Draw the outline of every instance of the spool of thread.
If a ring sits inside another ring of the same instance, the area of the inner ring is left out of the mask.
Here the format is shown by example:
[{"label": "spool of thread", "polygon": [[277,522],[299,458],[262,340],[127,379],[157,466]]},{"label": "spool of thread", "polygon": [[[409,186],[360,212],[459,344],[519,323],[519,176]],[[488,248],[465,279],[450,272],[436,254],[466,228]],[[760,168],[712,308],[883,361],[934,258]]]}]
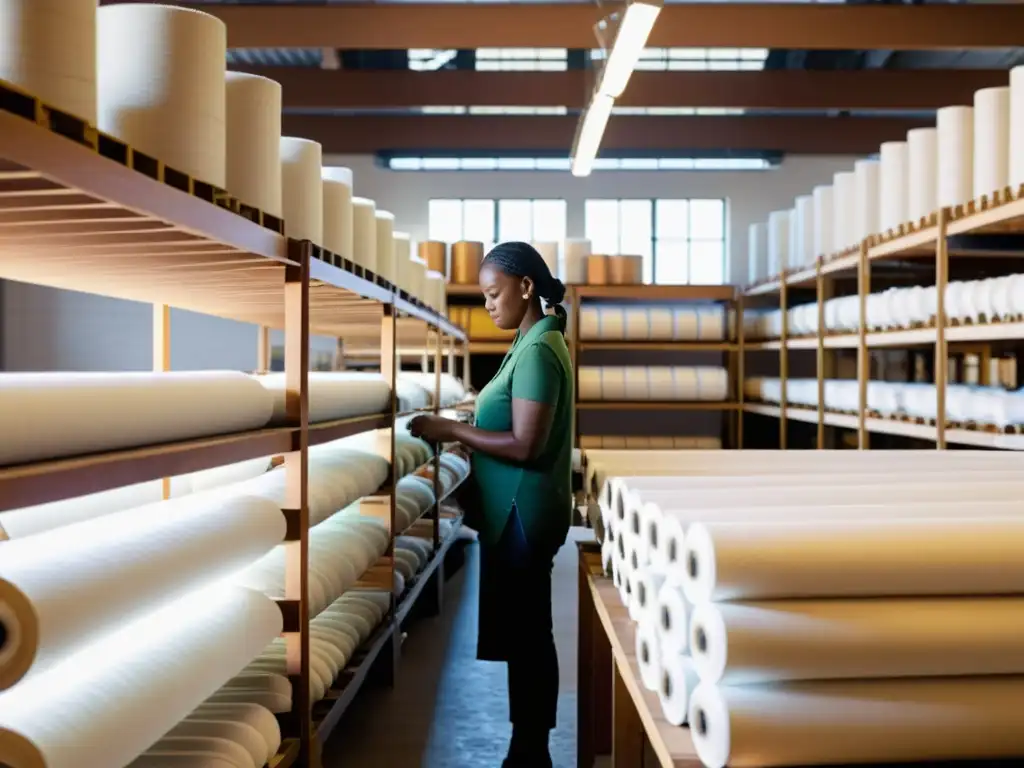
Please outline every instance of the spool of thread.
[{"label": "spool of thread", "polygon": [[353,262],[375,273],[377,269],[376,237],[376,206],[375,201],[359,197],[352,197],[353,223]]},{"label": "spool of thread", "polygon": [[767,244],[768,231],[765,223],[759,222],[750,225],[748,231],[748,283],[752,285],[758,283],[767,278],[768,261]]},{"label": "spool of thread", "polygon": [[397,273],[395,262],[394,241],[394,229],[395,217],[391,212],[378,209],[375,213],[377,268],[377,274],[392,283],[396,283]]},{"label": "spool of thread", "polygon": [[19,87],[50,105],[70,113],[92,124],[97,123],[97,0],[4,0],[0,25],[0,78]]},{"label": "spool of thread", "polygon": [[767,224],[768,250],[768,276],[773,278],[779,276],[784,271],[789,245],[791,210],[772,212],[769,216]]},{"label": "spool of thread", "polygon": [[484,257],[484,246],[482,242],[472,241],[460,241],[452,244],[451,259],[451,283],[462,285],[476,285],[479,281],[479,270]]},{"label": "spool of thread", "polygon": [[281,155],[281,171],[285,225],[289,237],[301,240],[308,240],[317,245],[323,246],[323,186],[321,174],[322,162],[322,148],[320,144],[303,138],[285,137],[280,141]]},{"label": "spool of thread", "polygon": [[937,202],[939,207],[956,206],[967,202],[973,195],[973,132],[974,122],[973,107],[951,106],[938,109],[936,115],[937,139]]},{"label": "spool of thread", "polygon": [[415,295],[412,290],[413,286],[411,276],[412,270],[410,262],[411,256],[411,237],[409,233],[399,232],[394,232],[393,236],[395,269],[396,273],[396,283],[400,289],[411,295]]},{"label": "spool of thread", "polygon": [[1009,182],[1010,150],[1010,87],[992,87],[976,91],[974,98],[973,158],[973,198],[1003,190]]},{"label": "spool of thread", "polygon": [[860,241],[879,232],[879,162],[875,160],[860,160],[855,163],[855,191],[857,216],[855,234],[855,243]]},{"label": "spool of thread", "polygon": [[610,283],[609,274],[609,257],[605,255],[588,255],[586,258],[586,279],[585,283],[589,285],[606,285]]},{"label": "spool of thread", "polygon": [[938,171],[938,131],[933,128],[922,128],[909,131],[907,135],[908,153],[908,213],[910,221],[917,223],[920,219],[930,216],[937,209]]},{"label": "spool of thread", "polygon": [[1024,66],[1017,66],[1010,70],[1010,124],[1009,128],[1010,146],[1009,150],[1010,158],[1009,184],[1015,188],[1024,183]]},{"label": "spool of thread", "polygon": [[587,259],[591,254],[591,241],[584,239],[565,239],[562,259],[560,263],[559,276],[562,281],[567,284],[586,284],[588,275]]},{"label": "spool of thread", "polygon": [[908,142],[884,142],[880,147],[878,228],[882,232],[897,228],[909,219],[908,210]]},{"label": "spool of thread", "polygon": [[419,257],[426,265],[428,270],[438,272],[444,275],[448,275],[447,262],[447,244],[443,242],[429,240],[419,242],[417,252]]},{"label": "spool of thread", "polygon": [[353,256],[354,243],[352,193],[353,183],[353,175],[351,169],[340,167],[322,168],[321,174],[323,189],[323,231],[324,247],[346,260],[354,261]]},{"label": "spool of thread", "polygon": [[811,265],[815,262],[816,254],[814,247],[814,199],[812,195],[797,197],[794,212],[795,227],[792,231],[795,236],[795,243],[791,245],[790,252],[793,259],[792,268],[797,269]]},{"label": "spool of thread", "polygon": [[225,83],[226,105],[226,135],[231,138],[226,145],[226,188],[229,193],[243,202],[273,216],[283,217],[281,157],[280,153],[281,133],[282,89],[280,84],[268,78],[242,72],[227,72]]},{"label": "spool of thread", "polygon": [[643,283],[643,261],[641,256],[627,255],[614,255],[608,257],[608,283],[614,285],[638,285]]},{"label": "spool of thread", "polygon": [[98,9],[97,46],[98,127],[142,152],[183,173],[218,187],[226,187],[226,26],[216,17],[190,9],[154,4],[105,5]]},{"label": "spool of thread", "polygon": [[530,243],[540,254],[548,267],[552,275],[557,277],[559,269],[559,242],[535,242]]},{"label": "spool of thread", "polygon": [[858,215],[856,208],[856,177],[853,171],[836,173],[833,178],[833,223],[834,249],[836,253],[841,253],[847,250],[855,241],[856,222]]},{"label": "spool of thread", "polygon": [[813,247],[815,258],[828,258],[835,250],[832,222],[833,218],[833,187],[829,185],[814,187],[813,194]]}]

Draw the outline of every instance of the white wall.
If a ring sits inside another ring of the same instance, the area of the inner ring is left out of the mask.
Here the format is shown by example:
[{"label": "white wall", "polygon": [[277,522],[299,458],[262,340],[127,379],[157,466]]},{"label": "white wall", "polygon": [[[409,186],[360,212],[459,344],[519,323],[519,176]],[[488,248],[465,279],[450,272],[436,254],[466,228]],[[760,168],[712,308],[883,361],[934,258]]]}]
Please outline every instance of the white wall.
[{"label": "white wall", "polygon": [[[568,200],[568,236],[584,236],[584,199],[605,197],[707,197],[728,199],[728,234],[732,282],[741,283],[746,266],[748,224],[766,219],[770,211],[791,206],[794,198],[821,183],[830,182],[833,173],[852,168],[853,157],[799,157],[788,159],[777,169],[759,172],[599,172],[584,180],[560,172],[391,172],[376,166],[370,156],[329,157],[328,163],[350,167],[355,173],[356,194],[373,199],[396,215],[397,228],[423,240],[427,235],[427,199],[450,197],[515,198],[562,198]],[[148,370],[151,365],[152,315],[148,305],[7,282],[1,283],[2,367],[6,370]],[[251,369],[256,365],[256,327],[176,310],[172,316],[172,366],[179,370],[212,368]]]}]

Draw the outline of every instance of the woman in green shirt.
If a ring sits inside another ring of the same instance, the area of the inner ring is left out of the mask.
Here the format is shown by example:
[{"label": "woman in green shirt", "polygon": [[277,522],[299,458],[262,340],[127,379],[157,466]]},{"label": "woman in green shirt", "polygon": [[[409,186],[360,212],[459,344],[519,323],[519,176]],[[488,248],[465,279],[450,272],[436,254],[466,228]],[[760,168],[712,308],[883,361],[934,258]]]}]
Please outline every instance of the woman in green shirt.
[{"label": "woman in green shirt", "polygon": [[[564,298],[564,285],[553,277],[538,251],[524,242],[498,244],[486,257],[480,270],[480,284],[489,314],[500,329],[517,329],[516,337],[497,374],[478,395],[474,426],[428,415],[412,420],[412,433],[437,442],[460,442],[472,452],[473,479],[477,492],[469,514],[480,535],[481,565],[478,659],[507,662],[510,712],[513,734],[504,768],[551,766],[548,748],[549,731],[555,726],[559,678],[557,657],[552,632],[551,573],[554,556],[565,540],[572,514],[571,472],[572,450],[573,373],[564,337],[566,312],[559,304]],[[545,314],[541,300],[555,313]]]}]

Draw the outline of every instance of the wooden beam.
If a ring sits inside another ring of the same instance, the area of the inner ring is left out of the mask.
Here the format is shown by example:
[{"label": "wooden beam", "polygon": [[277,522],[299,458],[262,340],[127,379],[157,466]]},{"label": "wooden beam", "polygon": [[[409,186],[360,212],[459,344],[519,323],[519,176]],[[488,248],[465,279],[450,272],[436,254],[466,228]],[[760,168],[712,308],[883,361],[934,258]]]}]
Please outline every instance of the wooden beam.
[{"label": "wooden beam", "polygon": [[[971,104],[976,90],[1009,82],[1006,70],[884,70],[836,71],[777,70],[758,72],[636,72],[618,105],[625,107],[672,107],[774,109],[936,109],[946,105]],[[276,80],[283,85],[285,109],[345,109],[412,108],[427,106],[517,106],[583,108],[588,97],[588,73],[584,71],[544,72],[412,71],[408,70],[366,71],[325,70],[299,67],[260,67],[243,69]]]},{"label": "wooden beam", "polygon": [[[267,5],[191,4],[226,21],[230,47],[287,47],[367,49],[513,47],[596,48],[592,26],[603,15],[596,5],[580,2],[554,3],[431,3],[405,2],[307,5],[281,4]],[[917,50],[1006,47],[1018,46],[1024,22],[1024,4],[946,4],[910,5],[730,2],[726,3],[682,3],[665,5],[648,44],[653,47],[732,47],[842,50],[852,49]]]},{"label": "wooden beam", "polygon": [[[656,117],[612,116],[601,147],[605,150],[634,151],[749,151],[758,150],[808,154],[865,154],[876,152],[881,142],[903,138],[908,130],[928,124],[921,121],[886,118],[820,118],[775,116],[755,117]],[[325,154],[352,154],[398,151],[502,152],[506,151],[569,152],[578,118],[572,116],[354,116],[285,115],[284,134],[308,138],[322,143]]]}]

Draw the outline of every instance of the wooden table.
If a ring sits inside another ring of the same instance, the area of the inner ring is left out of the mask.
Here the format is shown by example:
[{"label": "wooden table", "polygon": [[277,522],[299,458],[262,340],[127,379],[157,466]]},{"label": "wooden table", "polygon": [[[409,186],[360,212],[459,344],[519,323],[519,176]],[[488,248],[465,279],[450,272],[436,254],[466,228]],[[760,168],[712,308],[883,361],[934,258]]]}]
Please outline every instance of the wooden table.
[{"label": "wooden table", "polygon": [[[663,719],[658,696],[643,687],[635,654],[635,626],[610,579],[602,574],[600,548],[591,542],[579,543],[578,717],[578,768],[593,768],[596,758],[610,754],[613,768],[642,768],[645,764],[645,756],[652,753],[662,768],[701,768],[688,729],[671,725]],[[656,764],[648,758],[646,767]]]}]

